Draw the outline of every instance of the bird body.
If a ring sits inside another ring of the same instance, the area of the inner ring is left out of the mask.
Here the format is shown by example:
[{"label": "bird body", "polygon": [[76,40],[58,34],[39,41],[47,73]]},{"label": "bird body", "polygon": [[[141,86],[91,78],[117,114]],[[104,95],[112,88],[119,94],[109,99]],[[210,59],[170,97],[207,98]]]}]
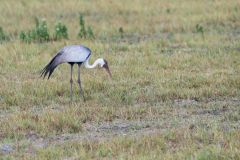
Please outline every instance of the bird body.
[{"label": "bird body", "polygon": [[91,50],[88,48],[84,46],[80,45],[69,45],[71,46],[67,46],[61,49],[59,52],[63,54],[61,56],[61,60],[64,64],[64,62],[76,62],[74,63],[80,62],[84,62],[89,58],[91,54]]},{"label": "bird body", "polygon": [[41,73],[41,77],[42,76],[45,78],[48,74],[48,79],[49,79],[56,67],[60,64],[65,63],[69,63],[71,66],[71,77],[70,81],[71,85],[71,98],[72,96],[72,76],[73,66],[76,62],[78,65],[78,81],[80,89],[80,91],[83,94],[81,87],[80,74],[80,67],[82,63],[84,64],[85,68],[95,68],[98,64],[101,67],[105,68],[111,77],[111,73],[109,69],[108,64],[106,60],[102,58],[98,58],[91,66],[89,63],[89,59],[91,54],[91,50],[89,48],[82,45],[68,45],[70,46],[66,46],[59,50],[57,53],[51,60],[43,69]]}]

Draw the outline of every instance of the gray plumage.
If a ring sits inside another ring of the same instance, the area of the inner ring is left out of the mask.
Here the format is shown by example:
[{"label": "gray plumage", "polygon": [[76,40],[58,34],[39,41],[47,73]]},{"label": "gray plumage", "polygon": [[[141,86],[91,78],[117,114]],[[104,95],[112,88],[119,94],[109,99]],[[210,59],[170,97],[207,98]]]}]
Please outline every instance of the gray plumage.
[{"label": "gray plumage", "polygon": [[52,59],[44,68],[41,73],[41,77],[42,76],[45,78],[48,74],[48,79],[49,79],[55,69],[59,64],[64,63],[83,63],[89,58],[91,54],[91,50],[88,48],[82,45],[71,45],[67,46],[58,51],[58,52]]}]

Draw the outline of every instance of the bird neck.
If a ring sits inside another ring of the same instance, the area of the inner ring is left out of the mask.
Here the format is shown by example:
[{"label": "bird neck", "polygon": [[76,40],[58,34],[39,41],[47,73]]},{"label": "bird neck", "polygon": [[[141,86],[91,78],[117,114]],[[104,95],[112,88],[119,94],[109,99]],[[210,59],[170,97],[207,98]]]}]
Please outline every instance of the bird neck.
[{"label": "bird neck", "polygon": [[84,64],[85,68],[91,68],[89,69],[94,68],[99,64],[100,64],[101,59],[100,58],[96,60],[95,61],[91,66],[89,63],[89,58]]}]

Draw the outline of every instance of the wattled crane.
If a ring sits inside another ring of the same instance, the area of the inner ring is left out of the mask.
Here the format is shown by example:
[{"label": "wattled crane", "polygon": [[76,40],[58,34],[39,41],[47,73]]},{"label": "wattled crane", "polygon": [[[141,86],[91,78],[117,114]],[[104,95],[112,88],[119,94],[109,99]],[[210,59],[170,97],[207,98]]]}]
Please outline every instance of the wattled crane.
[{"label": "wattled crane", "polygon": [[73,78],[72,80],[73,66],[74,64],[78,64],[78,82],[80,91],[80,95],[81,93],[85,102],[85,99],[83,91],[81,86],[80,73],[80,68],[81,64],[84,64],[85,68],[94,68],[98,65],[103,68],[105,68],[108,73],[109,73],[110,77],[112,76],[110,70],[108,66],[108,62],[104,59],[102,58],[98,58],[91,66],[89,63],[89,58],[91,54],[91,50],[85,46],[81,45],[68,45],[70,46],[66,46],[58,51],[57,53],[51,60],[43,69],[41,73],[41,75],[44,79],[48,74],[48,80],[56,67],[60,64],[65,63],[69,63],[71,67],[70,89],[71,102],[72,100],[72,88]]}]

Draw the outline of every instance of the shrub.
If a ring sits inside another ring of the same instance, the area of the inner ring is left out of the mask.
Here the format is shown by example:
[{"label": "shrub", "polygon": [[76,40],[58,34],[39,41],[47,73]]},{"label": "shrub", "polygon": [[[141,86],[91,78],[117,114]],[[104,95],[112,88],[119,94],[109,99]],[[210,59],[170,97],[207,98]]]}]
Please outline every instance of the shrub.
[{"label": "shrub", "polygon": [[94,35],[91,27],[89,26],[88,26],[86,31],[85,22],[82,14],[80,14],[79,21],[80,26],[80,30],[78,36],[81,38],[94,38]]},{"label": "shrub", "polygon": [[120,37],[123,38],[123,36],[124,32],[122,27],[119,28]]},{"label": "shrub", "polygon": [[36,27],[33,31],[32,29],[32,35],[35,41],[36,40],[40,42],[47,41],[51,38],[50,37],[48,31],[47,24],[45,20],[39,21],[40,20],[36,18]]},{"label": "shrub", "polygon": [[27,39],[30,37],[23,31],[21,31],[19,35],[20,40],[25,42],[29,42]]},{"label": "shrub", "polygon": [[87,37],[87,33],[85,27],[85,22],[83,18],[83,16],[84,15],[80,14],[79,22],[80,26],[80,30],[78,36],[81,38],[86,38]]},{"label": "shrub", "polygon": [[9,40],[9,38],[6,34],[1,26],[0,27],[0,42]]},{"label": "shrub", "polygon": [[196,26],[196,31],[197,33],[201,33],[201,34],[204,39],[204,31],[203,26],[202,26],[198,24]]},{"label": "shrub", "polygon": [[91,27],[89,25],[87,31],[88,38],[94,38],[94,35]]},{"label": "shrub", "polygon": [[40,20],[36,18],[35,22],[36,24],[35,28],[31,30],[26,32],[22,31],[21,31],[19,36],[20,40],[28,43],[35,41],[40,42],[48,41],[50,40],[50,36],[49,35],[46,21],[44,20],[38,21]]},{"label": "shrub", "polygon": [[64,39],[68,39],[67,27],[63,24],[60,22],[58,22],[55,26],[55,32],[54,39],[57,40]]}]

